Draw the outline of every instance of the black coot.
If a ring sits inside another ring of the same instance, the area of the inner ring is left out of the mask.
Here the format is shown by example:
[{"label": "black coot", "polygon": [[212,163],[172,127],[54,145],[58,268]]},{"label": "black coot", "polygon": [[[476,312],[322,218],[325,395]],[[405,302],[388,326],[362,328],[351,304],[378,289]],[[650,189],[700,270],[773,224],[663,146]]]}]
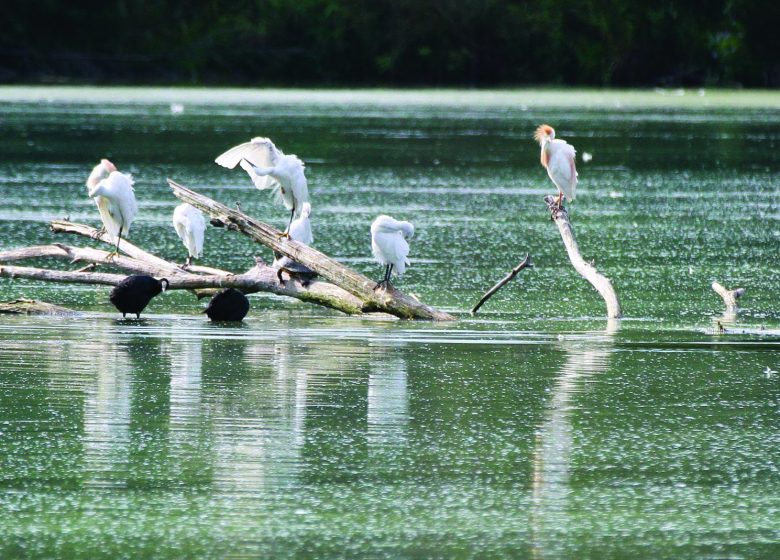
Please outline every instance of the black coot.
[{"label": "black coot", "polygon": [[112,289],[109,298],[112,304],[122,313],[123,317],[128,313],[135,313],[138,318],[151,299],[168,288],[169,284],[168,280],[164,278],[159,280],[147,275],[131,275],[124,279]]},{"label": "black coot", "polygon": [[228,288],[219,292],[213,296],[207,307],[204,311],[208,316],[211,321],[242,321],[248,312],[250,307],[247,297],[240,291],[232,288]]}]

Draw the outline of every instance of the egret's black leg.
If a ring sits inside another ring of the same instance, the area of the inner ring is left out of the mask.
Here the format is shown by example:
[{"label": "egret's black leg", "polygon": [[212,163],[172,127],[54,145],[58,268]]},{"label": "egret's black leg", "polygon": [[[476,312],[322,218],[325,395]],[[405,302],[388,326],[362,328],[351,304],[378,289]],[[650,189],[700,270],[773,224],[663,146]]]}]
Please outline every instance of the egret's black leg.
[{"label": "egret's black leg", "polygon": [[390,265],[387,265],[386,268],[385,273],[382,280],[378,281],[376,285],[374,286],[373,290],[375,290],[381,286],[381,285],[386,283],[389,275]]},{"label": "egret's black leg", "polygon": [[385,281],[385,286],[387,289],[390,285],[390,281],[391,275],[393,269],[393,265],[391,264],[389,265],[388,266]]},{"label": "egret's black leg", "polygon": [[289,233],[292,221],[293,221],[294,216],[295,212],[295,208],[294,207],[291,211],[291,216],[286,229],[279,237],[279,239],[285,238],[290,239],[290,235]]},{"label": "egret's black leg", "polygon": [[293,208],[291,211],[291,215],[286,231],[288,234],[289,236],[289,233],[292,221],[293,221],[295,213],[295,207],[293,207]]},{"label": "egret's black leg", "polygon": [[119,245],[121,241],[121,227],[120,229],[117,238],[116,244],[115,247],[115,251],[111,253],[107,256],[106,260],[109,260],[114,257],[119,255]]}]

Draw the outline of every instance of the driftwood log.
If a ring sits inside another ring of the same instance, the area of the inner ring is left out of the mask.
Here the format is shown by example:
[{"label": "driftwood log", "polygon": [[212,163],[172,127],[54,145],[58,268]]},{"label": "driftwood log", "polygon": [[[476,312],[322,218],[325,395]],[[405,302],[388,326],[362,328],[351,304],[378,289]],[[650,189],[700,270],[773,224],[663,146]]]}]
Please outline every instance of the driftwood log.
[{"label": "driftwood log", "polygon": [[[125,274],[95,272],[96,267],[111,266],[128,273],[148,275],[167,278],[170,283],[169,288],[194,290],[196,294],[209,293],[227,287],[239,289],[246,293],[265,292],[292,297],[300,300],[325,306],[350,314],[362,314],[362,302],[336,286],[315,280],[303,286],[297,281],[279,282],[274,269],[258,258],[255,267],[242,274],[235,274],[206,267],[190,267],[184,270],[172,263],[145,252],[123,239],[119,248],[139,258],[120,255],[112,257],[108,252],[95,249],[74,247],[58,244],[29,247],[0,252],[0,262],[4,263],[34,258],[51,257],[92,265],[76,271],[53,270],[41,268],[10,266],[0,263],[0,277],[19,278],[69,283],[115,285],[124,278]],[[56,231],[74,233],[102,240],[94,228],[80,224],[59,221],[52,224]],[[218,274],[195,274],[203,270],[216,270]],[[106,242],[111,245],[111,240],[107,237]]]},{"label": "driftwood log", "polygon": [[526,257],[501,280],[486,292],[479,301],[475,304],[470,313],[474,316],[482,305],[496,293],[501,288],[509,282],[523,269],[528,267],[532,267],[530,260],[530,255],[526,255]]},{"label": "driftwood log", "polygon": [[594,266],[583,259],[579,251],[578,245],[565,208],[557,203],[555,197],[547,195],[544,199],[553,220],[557,226],[571,262],[576,271],[592,285],[599,293],[606,303],[608,318],[618,318],[622,317],[620,302],[610,280],[596,270]]},{"label": "driftwood log", "polygon": [[69,309],[45,302],[24,298],[20,298],[15,300],[4,302],[0,302],[0,314],[27,315],[71,315],[76,313]]},{"label": "driftwood log", "polygon": [[712,289],[723,299],[724,305],[728,308],[733,308],[735,311],[738,306],[738,300],[745,292],[745,288],[738,288],[731,290],[727,289],[721,284],[717,282],[712,282]]},{"label": "driftwood log", "polygon": [[[366,294],[356,289],[349,281],[344,282],[352,291],[339,284],[342,278],[354,279],[358,274],[322,255],[328,262],[328,277],[338,280],[329,282],[320,278],[310,279],[293,278],[280,282],[275,268],[256,258],[255,266],[240,274],[204,266],[190,266],[184,269],[178,265],[150,253],[123,239],[118,247],[124,255],[113,256],[106,251],[56,244],[28,247],[0,252],[0,263],[6,263],[36,258],[54,258],[87,265],[75,271],[49,269],[0,264],[0,272],[0,277],[21,278],[70,283],[115,285],[127,275],[98,271],[97,268],[108,267],[132,274],[145,274],[170,280],[169,288],[191,290],[200,296],[227,287],[239,289],[246,293],[267,292],[290,297],[331,308],[348,314],[357,315],[369,312],[384,312],[403,318],[437,320],[453,320],[452,316],[429,307],[392,288],[385,293]],[[295,242],[278,240],[280,232],[237,211],[236,215],[221,210],[228,208],[185,188],[189,196],[203,208],[207,206],[219,210],[209,214],[232,229],[247,233],[241,228],[247,224],[261,231],[267,230],[271,241],[268,246],[288,256],[302,254],[306,258],[322,254]],[[114,240],[90,226],[59,220],[51,223],[52,230],[57,233],[68,233],[90,238],[113,246]],[[332,273],[339,267],[344,270],[342,276]],[[317,272],[319,267],[315,265],[310,267]]]},{"label": "driftwood log", "polygon": [[728,289],[716,281],[711,284],[713,290],[722,298],[725,308],[723,315],[714,319],[716,326],[716,332],[719,334],[725,334],[732,331],[728,327],[732,326],[736,321],[739,310],[738,299],[742,297],[745,292],[745,288]]},{"label": "driftwood log", "polygon": [[308,246],[286,238],[281,237],[282,232],[238,210],[230,208],[183,186],[170,179],[169,184],[175,196],[201,210],[212,218],[212,223],[221,224],[228,229],[238,231],[255,241],[307,267],[332,284],[338,286],[361,301],[363,312],[376,311],[386,312],[401,318],[445,321],[454,320],[453,316],[428,306],[390,286],[386,289],[374,290],[376,282],[357,272],[352,270],[324,254]]}]

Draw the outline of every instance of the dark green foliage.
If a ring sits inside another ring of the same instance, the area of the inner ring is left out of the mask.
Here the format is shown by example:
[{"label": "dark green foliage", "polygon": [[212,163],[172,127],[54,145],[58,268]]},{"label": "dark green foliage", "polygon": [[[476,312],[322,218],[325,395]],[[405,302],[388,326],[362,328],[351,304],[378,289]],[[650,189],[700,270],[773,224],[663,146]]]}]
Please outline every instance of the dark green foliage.
[{"label": "dark green foliage", "polygon": [[780,4],[774,0],[705,0],[646,2],[638,0],[585,0],[578,2],[555,0],[247,0],[190,2],[122,0],[72,2],[14,0],[5,3],[5,26],[0,38],[0,82],[59,81],[117,83],[168,83],[262,85],[502,85],[531,84],[638,85],[721,85],[776,86],[780,84],[780,57],[775,42],[775,30],[780,22]]}]

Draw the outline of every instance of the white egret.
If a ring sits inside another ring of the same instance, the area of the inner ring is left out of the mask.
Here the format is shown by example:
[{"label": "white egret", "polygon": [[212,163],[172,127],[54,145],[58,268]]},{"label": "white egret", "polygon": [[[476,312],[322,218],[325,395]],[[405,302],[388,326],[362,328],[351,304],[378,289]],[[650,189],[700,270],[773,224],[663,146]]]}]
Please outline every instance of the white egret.
[{"label": "white egret", "polygon": [[303,202],[299,217],[292,221],[289,227],[289,238],[306,245],[311,245],[313,242],[313,235],[310,220],[311,210],[311,206],[309,202]]},{"label": "white egret", "polygon": [[[311,225],[309,218],[311,214],[311,206],[309,202],[304,202],[302,206],[301,212],[299,217],[292,221],[289,227],[289,238],[305,245],[311,245],[313,242],[313,237]],[[286,272],[290,275],[308,276],[315,274],[310,269],[279,253],[275,253],[275,259],[272,266],[278,269],[277,276],[282,283],[282,273]]]},{"label": "white egret", "polygon": [[187,203],[182,203],[175,208],[173,215],[173,225],[177,234],[188,251],[188,256],[184,267],[189,266],[194,258],[200,258],[202,254],[203,248],[206,225],[202,212],[191,205]]},{"label": "white egret", "polygon": [[[89,189],[89,196],[93,198],[100,197],[107,201],[105,214],[101,209],[101,218],[107,233],[116,239],[116,249],[113,254],[118,254],[120,241],[124,232],[125,238],[138,210],[133,187],[134,182],[132,176],[114,170],[105,178],[98,181],[94,186]],[[101,202],[96,199],[100,210]]]},{"label": "white egret", "polygon": [[256,137],[250,141],[234,147],[219,156],[214,162],[229,169],[234,169],[238,164],[248,173],[254,184],[259,190],[270,189],[276,193],[287,209],[291,211],[290,220],[283,236],[290,237],[290,227],[293,220],[302,211],[303,205],[309,200],[307,182],[304,172],[304,164],[296,155],[286,155],[275,147],[270,138]]},{"label": "white egret", "polygon": [[558,205],[562,205],[564,194],[568,201],[574,200],[578,177],[575,165],[575,149],[564,140],[556,139],[554,129],[548,125],[544,124],[535,129],[534,139],[541,145],[541,165],[546,168],[550,178],[559,190]]},{"label": "white egret", "polygon": [[402,276],[406,268],[410,264],[407,258],[409,251],[408,239],[412,238],[414,234],[414,227],[409,221],[399,221],[385,215],[379,215],[371,225],[372,247],[373,254],[378,263],[386,266],[384,278],[375,285],[375,290],[383,284],[388,288],[391,274],[395,268],[396,276]]},{"label": "white egret", "polygon": [[[94,167],[87,180],[86,185],[89,192],[102,180],[108,177],[111,172],[118,171],[112,162],[104,158]],[[94,199],[100,214],[101,218],[104,224],[108,213],[108,199],[101,196],[95,196]],[[102,231],[105,231],[105,226],[103,226]]]}]

